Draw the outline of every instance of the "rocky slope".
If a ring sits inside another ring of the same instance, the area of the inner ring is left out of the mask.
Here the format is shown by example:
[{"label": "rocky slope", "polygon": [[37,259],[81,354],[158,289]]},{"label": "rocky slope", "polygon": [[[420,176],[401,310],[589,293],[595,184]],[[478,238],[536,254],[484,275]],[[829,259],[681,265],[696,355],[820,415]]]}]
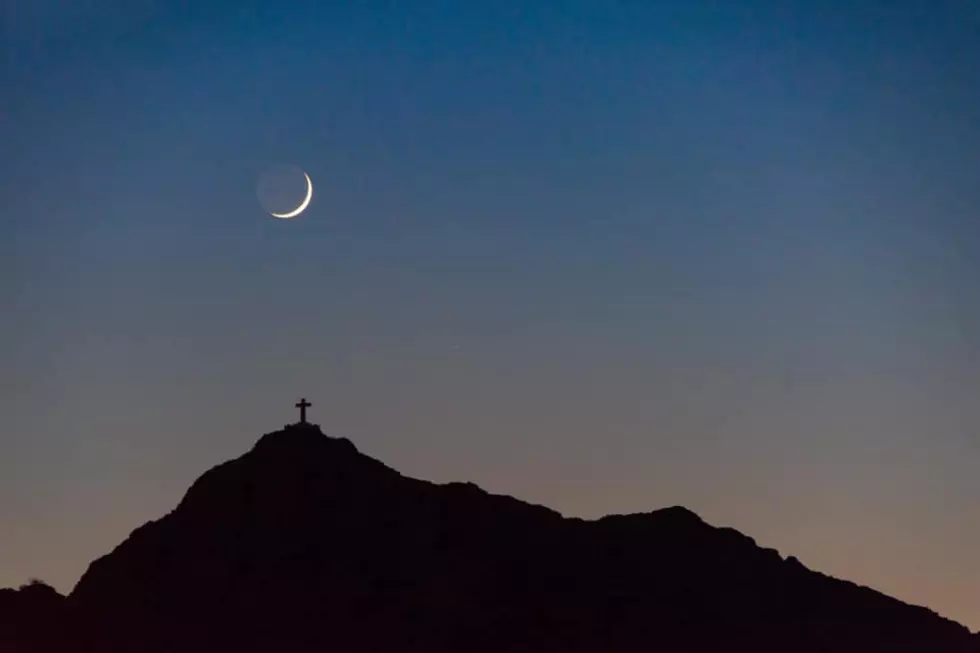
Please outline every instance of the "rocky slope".
[{"label": "rocky slope", "polygon": [[[593,651],[748,652],[914,652],[980,653],[980,642],[965,627],[865,588],[817,573],[733,530],[710,526],[688,510],[679,507],[589,521],[564,518],[553,510],[486,493],[472,484],[437,485],[407,477],[360,453],[348,440],[325,437],[317,426],[300,424],[263,436],[249,453],[211,469],[194,483],[174,512],[140,527],[112,552],[93,563],[68,598],[45,607],[79,645],[75,650],[144,653],[224,651],[469,652]],[[0,600],[0,625],[8,607]]]}]

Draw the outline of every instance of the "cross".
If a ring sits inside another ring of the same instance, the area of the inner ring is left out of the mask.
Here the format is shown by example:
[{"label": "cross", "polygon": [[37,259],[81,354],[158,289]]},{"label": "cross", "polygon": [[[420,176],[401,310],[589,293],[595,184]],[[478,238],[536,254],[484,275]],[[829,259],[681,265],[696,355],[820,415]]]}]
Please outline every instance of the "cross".
[{"label": "cross", "polygon": [[300,409],[300,423],[307,423],[306,416],[306,409],[312,405],[304,398],[294,406]]}]

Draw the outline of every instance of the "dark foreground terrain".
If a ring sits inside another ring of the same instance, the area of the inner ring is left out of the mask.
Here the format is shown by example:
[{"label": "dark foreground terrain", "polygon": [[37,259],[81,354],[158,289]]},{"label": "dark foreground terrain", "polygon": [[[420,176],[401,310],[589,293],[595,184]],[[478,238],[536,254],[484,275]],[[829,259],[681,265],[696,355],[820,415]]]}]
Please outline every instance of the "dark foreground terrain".
[{"label": "dark foreground terrain", "polygon": [[249,453],[205,472],[172,513],[139,527],[112,552],[94,562],[67,598],[40,583],[0,592],[0,653],[88,651],[94,653],[334,652],[580,652],[911,653],[980,653],[980,637],[926,609],[905,604],[875,591],[817,573],[733,530],[712,527],[683,507],[584,522],[504,496],[489,495],[472,484],[437,485],[405,477],[359,451],[347,440],[327,437],[315,425],[297,424],[263,436]]}]

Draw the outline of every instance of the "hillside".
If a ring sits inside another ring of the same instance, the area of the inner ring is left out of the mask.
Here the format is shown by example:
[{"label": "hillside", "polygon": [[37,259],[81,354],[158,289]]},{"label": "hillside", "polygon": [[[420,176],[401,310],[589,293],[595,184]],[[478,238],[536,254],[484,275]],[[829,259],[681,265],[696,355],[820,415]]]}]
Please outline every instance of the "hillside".
[{"label": "hillside", "polygon": [[[863,652],[868,651],[978,653],[980,642],[965,627],[868,589],[812,571],[732,529],[713,527],[682,507],[590,521],[565,518],[553,510],[485,492],[469,483],[439,485],[407,477],[358,451],[348,440],[327,437],[313,424],[297,424],[262,437],[251,451],[202,474],[171,513],[140,527],[109,554],[93,562],[69,597],[30,609],[44,612],[86,650],[108,652],[216,651],[488,651],[642,651]],[[13,613],[14,598],[0,596],[0,624]]]}]

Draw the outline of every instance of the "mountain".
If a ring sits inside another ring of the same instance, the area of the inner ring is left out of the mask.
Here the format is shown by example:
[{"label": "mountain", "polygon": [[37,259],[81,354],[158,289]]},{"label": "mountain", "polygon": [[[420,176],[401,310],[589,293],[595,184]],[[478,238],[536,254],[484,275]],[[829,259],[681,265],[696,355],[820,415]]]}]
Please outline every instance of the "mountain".
[{"label": "mountain", "polygon": [[17,589],[0,589],[0,651],[7,653],[18,653],[30,651],[67,651],[76,640],[68,630],[70,623],[66,599],[50,586],[36,580]]},{"label": "mountain", "polygon": [[[29,623],[13,614],[32,613],[27,631],[35,630],[35,648],[6,646],[3,651],[130,653],[289,651],[386,652],[672,652],[911,652],[980,653],[980,639],[960,625],[867,588],[819,574],[731,529],[713,527],[682,507],[588,521],[563,517],[553,510],[485,492],[470,483],[435,484],[410,478],[359,452],[349,440],[325,436],[318,427],[303,422],[263,436],[247,454],[209,470],[195,482],[173,512],[140,527],[109,554],[93,562],[68,598],[42,590],[0,593],[0,623]],[[76,646],[42,640],[45,630],[69,633]]]}]

